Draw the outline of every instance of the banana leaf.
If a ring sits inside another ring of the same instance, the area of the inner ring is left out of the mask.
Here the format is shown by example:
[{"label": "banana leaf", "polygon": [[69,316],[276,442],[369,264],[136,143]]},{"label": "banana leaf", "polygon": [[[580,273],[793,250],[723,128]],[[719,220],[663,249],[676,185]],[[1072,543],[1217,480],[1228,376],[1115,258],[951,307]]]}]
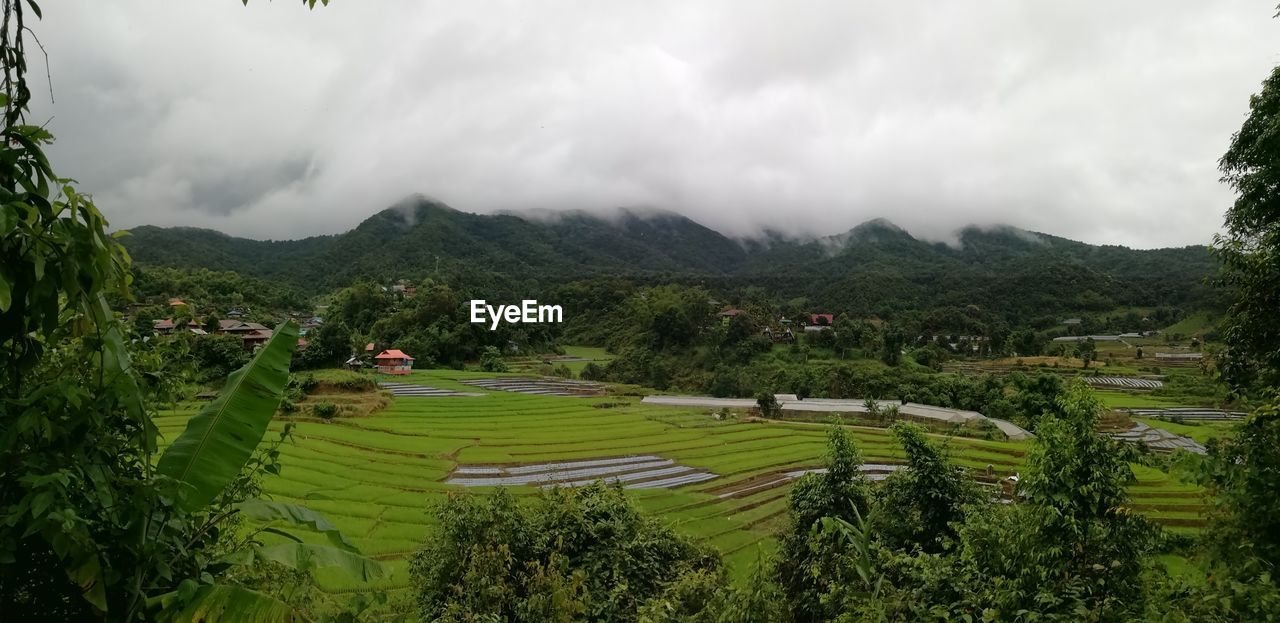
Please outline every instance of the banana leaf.
[{"label": "banana leaf", "polygon": [[372,559],[330,546],[293,542],[255,547],[254,554],[259,560],[279,563],[287,567],[306,572],[321,568],[337,570],[354,580],[365,582],[383,577],[386,572],[382,564]]},{"label": "banana leaf", "polygon": [[198,622],[203,623],[290,623],[307,619],[283,602],[264,594],[235,585],[214,584],[201,586],[189,598],[177,603],[169,602],[160,613],[157,619],[166,623]]},{"label": "banana leaf", "polygon": [[244,516],[265,523],[281,521],[313,531],[323,533],[333,545],[345,550],[358,553],[357,548],[345,538],[341,532],[321,515],[314,510],[298,505],[258,499],[252,499],[234,505]]},{"label": "banana leaf", "polygon": [[260,442],[281,400],[287,383],[290,363],[298,340],[298,329],[292,322],[286,321],[277,327],[273,335],[244,367],[231,374],[216,399],[191,418],[186,429],[161,457],[156,472],[182,483],[177,505],[190,513],[206,507],[235,479]]}]

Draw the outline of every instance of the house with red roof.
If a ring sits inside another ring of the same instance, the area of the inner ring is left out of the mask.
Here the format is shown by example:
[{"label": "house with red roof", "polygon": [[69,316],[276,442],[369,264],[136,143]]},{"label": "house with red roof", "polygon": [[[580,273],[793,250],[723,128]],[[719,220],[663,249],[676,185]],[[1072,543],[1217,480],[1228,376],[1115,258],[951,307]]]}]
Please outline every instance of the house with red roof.
[{"label": "house with red roof", "polygon": [[375,368],[379,373],[397,375],[405,375],[411,372],[414,359],[401,351],[396,349],[389,349],[382,352],[374,357],[375,363]]},{"label": "house with red roof", "polygon": [[834,315],[832,314],[815,313],[810,315],[810,325],[823,326],[832,326],[834,323]]}]

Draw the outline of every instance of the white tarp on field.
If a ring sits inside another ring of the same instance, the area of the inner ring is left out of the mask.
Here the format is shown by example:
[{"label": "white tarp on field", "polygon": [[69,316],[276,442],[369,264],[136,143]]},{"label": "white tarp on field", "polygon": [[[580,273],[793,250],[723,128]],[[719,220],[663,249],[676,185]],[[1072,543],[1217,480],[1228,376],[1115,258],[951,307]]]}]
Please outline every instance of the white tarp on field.
[{"label": "white tarp on field", "polygon": [[[877,409],[896,407],[901,415],[963,425],[987,421],[1003,432],[1009,439],[1022,440],[1034,437],[1032,433],[1008,421],[989,417],[977,412],[913,403],[903,403],[899,401],[876,401]],[[852,413],[865,414],[869,411],[866,399],[843,399],[809,398],[801,400],[790,394],[776,394],[775,398],[783,411],[798,411],[832,413]],[[757,401],[750,399],[720,398],[697,396],[648,396],[641,400],[646,404],[669,406],[744,409],[757,407]]]},{"label": "white tarp on field", "polygon": [[463,486],[507,486],[580,487],[599,481],[623,483],[628,489],[667,488],[718,478],[716,474],[688,466],[676,464],[673,460],[651,455],[634,456],[547,463],[512,465],[461,465],[445,482]]}]

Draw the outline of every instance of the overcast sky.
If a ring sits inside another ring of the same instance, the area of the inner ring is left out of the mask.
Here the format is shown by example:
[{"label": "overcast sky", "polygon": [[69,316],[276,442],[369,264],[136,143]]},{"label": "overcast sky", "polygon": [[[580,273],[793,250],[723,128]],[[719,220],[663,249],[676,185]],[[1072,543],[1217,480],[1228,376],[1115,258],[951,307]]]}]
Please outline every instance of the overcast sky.
[{"label": "overcast sky", "polygon": [[1280,58],[1280,21],[1272,19],[1276,1],[1032,2],[1028,0],[870,3],[806,1],[632,2],[334,0],[329,8],[307,11],[291,0],[127,0],[63,0],[43,3],[45,19],[35,27],[49,53],[55,103],[49,105],[40,58],[31,59],[38,81],[36,122],[53,117],[55,167],[90,191],[115,228],[143,224],[203,226],[254,238],[290,238],[343,231],[408,194],[423,193],[466,211],[650,206],[677,211],[730,235],[749,235],[765,227],[796,234],[834,234],[871,218],[885,217],[922,237],[940,239],[964,224],[1008,224],[1091,242],[1146,247],[1206,243],[1218,229],[1232,194],[1217,181],[1216,162],[1246,114],[1248,99]]}]

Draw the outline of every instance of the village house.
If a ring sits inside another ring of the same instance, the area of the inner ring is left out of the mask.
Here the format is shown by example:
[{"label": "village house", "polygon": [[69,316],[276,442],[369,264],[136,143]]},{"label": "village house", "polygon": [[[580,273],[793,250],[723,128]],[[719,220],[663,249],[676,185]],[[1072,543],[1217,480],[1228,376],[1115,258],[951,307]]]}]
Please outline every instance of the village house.
[{"label": "village house", "polygon": [[272,330],[261,324],[252,322],[244,322],[232,319],[224,319],[219,321],[218,334],[229,334],[241,337],[245,350],[251,350],[265,343],[273,334]]},{"label": "village house", "polygon": [[790,327],[784,327],[779,331],[775,331],[771,328],[767,327],[762,331],[762,335],[769,337],[773,342],[790,342],[794,341],[794,335]]},{"label": "village house", "polygon": [[809,325],[826,326],[834,326],[834,315],[827,313],[814,313],[809,316]]},{"label": "village house", "polygon": [[406,375],[411,372],[414,359],[400,350],[393,349],[386,350],[374,357],[375,363],[375,368],[379,373],[395,375]]}]

